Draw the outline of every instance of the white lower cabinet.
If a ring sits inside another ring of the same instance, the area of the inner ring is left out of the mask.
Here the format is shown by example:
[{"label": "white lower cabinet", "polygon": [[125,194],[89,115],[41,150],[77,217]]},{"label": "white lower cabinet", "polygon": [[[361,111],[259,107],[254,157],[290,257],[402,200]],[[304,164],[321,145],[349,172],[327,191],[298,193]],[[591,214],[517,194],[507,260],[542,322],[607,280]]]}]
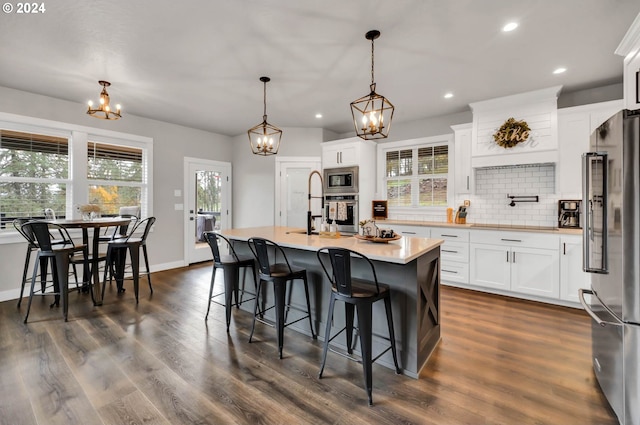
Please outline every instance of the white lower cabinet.
[{"label": "white lower cabinet", "polygon": [[509,231],[446,227],[394,224],[380,227],[393,229],[397,233],[406,237],[424,237],[444,240],[441,249],[441,283],[518,297],[565,305],[579,306],[578,289],[590,287],[590,275],[582,271],[582,236],[578,234],[572,235],[565,234]]},{"label": "white lower cabinet", "polygon": [[513,232],[489,231],[473,231],[471,235],[470,252],[470,284],[500,290],[526,294],[549,298],[559,298],[559,273],[558,240],[557,235]]},{"label": "white lower cabinet", "polygon": [[509,261],[510,253],[504,246],[475,243],[470,243],[470,258],[471,272],[470,283],[474,285],[506,290],[510,289],[511,274],[510,270],[511,266]]},{"label": "white lower cabinet", "polygon": [[582,236],[576,235],[560,236],[560,297],[562,300],[579,303],[578,292],[580,288],[590,288],[590,278],[589,274],[583,271],[582,245]]},{"label": "white lower cabinet", "polygon": [[559,262],[557,250],[552,250],[535,248],[515,247],[512,250],[511,277],[511,291],[551,298],[559,298]]}]

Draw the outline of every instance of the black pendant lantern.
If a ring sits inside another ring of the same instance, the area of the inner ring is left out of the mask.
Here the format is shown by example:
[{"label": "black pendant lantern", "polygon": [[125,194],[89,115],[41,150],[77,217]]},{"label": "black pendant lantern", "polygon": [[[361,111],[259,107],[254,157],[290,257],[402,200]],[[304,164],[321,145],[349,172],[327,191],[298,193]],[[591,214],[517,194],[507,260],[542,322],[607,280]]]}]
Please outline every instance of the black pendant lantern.
[{"label": "black pendant lantern", "polygon": [[368,140],[386,138],[388,135],[394,111],[394,106],[389,100],[375,92],[376,84],[374,78],[374,40],[380,36],[380,31],[376,30],[371,30],[365,34],[366,39],[371,40],[371,76],[370,93],[362,98],[356,100],[351,103],[351,108],[356,134],[363,139]]},{"label": "black pendant lantern", "polygon": [[277,154],[283,131],[267,122],[266,105],[266,83],[270,81],[270,77],[261,77],[260,79],[264,84],[264,110],[262,123],[255,126],[248,130],[248,134],[252,151],[255,154],[264,156]]}]

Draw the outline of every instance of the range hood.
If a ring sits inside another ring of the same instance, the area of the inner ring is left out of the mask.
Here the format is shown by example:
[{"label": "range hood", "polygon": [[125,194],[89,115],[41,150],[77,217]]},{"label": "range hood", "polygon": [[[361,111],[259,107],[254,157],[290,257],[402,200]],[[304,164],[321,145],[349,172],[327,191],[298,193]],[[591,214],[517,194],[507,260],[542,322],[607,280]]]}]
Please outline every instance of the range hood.
[{"label": "range hood", "polygon": [[[557,98],[563,86],[557,86],[549,88],[470,104],[473,114],[471,145],[471,164],[473,168],[496,167],[502,167],[529,164],[545,164],[558,162],[557,109]],[[530,129],[528,138],[512,147],[504,148],[494,141],[494,135],[497,131],[510,117],[518,121],[525,121]]]}]

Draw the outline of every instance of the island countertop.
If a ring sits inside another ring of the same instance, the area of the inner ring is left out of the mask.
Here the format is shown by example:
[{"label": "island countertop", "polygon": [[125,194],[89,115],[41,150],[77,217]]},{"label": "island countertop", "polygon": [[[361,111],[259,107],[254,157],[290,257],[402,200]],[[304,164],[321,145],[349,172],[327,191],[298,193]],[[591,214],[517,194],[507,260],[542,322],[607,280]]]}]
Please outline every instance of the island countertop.
[{"label": "island countertop", "polygon": [[266,226],[261,227],[230,229],[222,230],[221,234],[232,239],[246,241],[252,237],[258,237],[270,240],[284,247],[313,251],[317,251],[321,248],[327,246],[333,246],[350,249],[360,253],[374,260],[400,264],[406,264],[441,245],[444,241],[437,239],[406,237],[385,243],[379,243],[358,239],[352,236],[342,236],[338,238],[327,238],[316,235],[307,235],[305,229],[279,226]]}]

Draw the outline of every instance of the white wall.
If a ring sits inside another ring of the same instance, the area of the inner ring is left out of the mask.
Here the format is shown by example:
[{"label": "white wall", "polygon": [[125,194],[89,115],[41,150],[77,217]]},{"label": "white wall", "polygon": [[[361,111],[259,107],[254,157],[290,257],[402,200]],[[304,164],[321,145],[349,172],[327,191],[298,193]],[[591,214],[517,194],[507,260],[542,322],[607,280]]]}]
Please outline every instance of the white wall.
[{"label": "white wall", "polygon": [[[247,134],[233,137],[233,227],[273,226],[275,222],[275,206],[274,202],[275,188],[275,156],[262,156],[252,154]],[[327,137],[324,130],[317,128],[282,128],[283,134],[278,156],[321,156],[321,143]]]},{"label": "white wall", "polygon": [[[85,105],[7,88],[0,86],[0,111],[3,112],[116,131],[154,138],[154,153],[153,166],[154,172],[153,213],[157,218],[154,231],[149,237],[149,253],[152,270],[156,270],[181,266],[184,262],[183,247],[183,211],[174,211],[174,204],[183,202],[182,198],[174,198],[174,189],[183,189],[183,160],[185,156],[232,162],[232,138],[226,136],[126,114],[118,121],[97,120],[85,114]],[[0,245],[0,300],[17,297],[26,247],[24,243]]]}]

